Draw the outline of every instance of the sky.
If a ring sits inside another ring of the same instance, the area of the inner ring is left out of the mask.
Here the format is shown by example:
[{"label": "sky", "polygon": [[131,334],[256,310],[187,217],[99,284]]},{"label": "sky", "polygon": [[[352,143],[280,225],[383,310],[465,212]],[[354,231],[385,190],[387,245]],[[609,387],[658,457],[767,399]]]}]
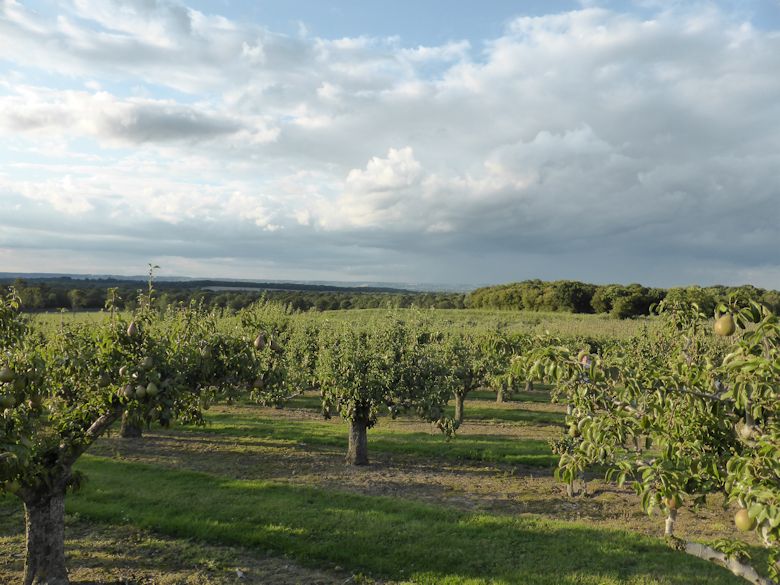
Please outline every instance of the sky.
[{"label": "sky", "polygon": [[208,1],[140,0],[0,1],[0,271],[143,274],[149,262],[161,265],[160,276],[484,284],[542,278],[668,286],[747,283],[780,290],[780,0],[680,1],[580,1],[308,0]]}]

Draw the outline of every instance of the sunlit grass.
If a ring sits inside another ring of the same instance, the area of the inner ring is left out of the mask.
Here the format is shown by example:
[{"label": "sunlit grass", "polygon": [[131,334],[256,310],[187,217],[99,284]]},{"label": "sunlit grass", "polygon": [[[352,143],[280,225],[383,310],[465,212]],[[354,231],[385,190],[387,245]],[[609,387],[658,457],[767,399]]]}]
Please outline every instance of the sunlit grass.
[{"label": "sunlit grass", "polygon": [[[428,433],[393,429],[385,429],[380,426],[368,431],[369,453],[376,452],[419,456],[430,459],[443,457],[452,460],[472,460],[490,462],[499,462],[548,467],[556,464],[557,458],[552,454],[546,440],[522,439],[497,435],[461,435],[449,441],[437,431]],[[203,427],[177,427],[182,430],[224,436],[270,440],[281,444],[346,448],[347,444],[347,423],[265,417],[247,412],[210,412],[206,414],[207,425]]]},{"label": "sunlit grass", "polygon": [[619,531],[593,528],[582,524],[539,519],[466,512],[393,498],[366,496],[315,488],[261,481],[241,481],[199,473],[168,470],[88,456],[77,466],[91,478],[80,493],[68,498],[67,511],[92,520],[148,528],[171,536],[254,548],[263,554],[285,554],[310,565],[343,567],[375,576],[426,584],[567,584],[598,585],[637,584],[735,584],[740,582],[725,571],[667,548],[662,541]]}]

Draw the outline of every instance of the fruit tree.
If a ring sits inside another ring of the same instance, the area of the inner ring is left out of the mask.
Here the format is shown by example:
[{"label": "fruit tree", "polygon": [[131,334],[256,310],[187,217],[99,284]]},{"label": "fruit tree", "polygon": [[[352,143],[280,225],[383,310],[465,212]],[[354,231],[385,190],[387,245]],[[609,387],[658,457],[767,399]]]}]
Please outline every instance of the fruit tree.
[{"label": "fruit tree", "polygon": [[368,463],[367,430],[376,424],[380,410],[386,410],[393,417],[404,411],[413,411],[422,418],[436,422],[444,431],[452,431],[453,425],[443,414],[449,393],[445,382],[441,348],[438,338],[424,323],[414,320],[406,321],[391,316],[372,321],[365,329],[357,329],[351,325],[335,324],[322,329],[317,369],[323,400],[323,414],[327,417],[334,408],[350,423],[347,462],[353,465],[364,465]]},{"label": "fruit tree", "polygon": [[77,488],[81,478],[74,465],[82,454],[130,408],[146,421],[169,422],[175,418],[198,422],[209,397],[228,385],[245,384],[256,376],[254,347],[213,329],[208,315],[195,307],[182,308],[160,316],[142,307],[129,322],[113,317],[94,324],[74,324],[43,333],[19,311],[19,297],[12,291],[0,299],[0,493],[14,493],[23,503],[26,515],[26,558],[23,585],[64,585],[68,583],[64,551],[64,502],[67,489]]},{"label": "fruit tree", "polygon": [[[665,535],[673,547],[720,565],[751,582],[762,585],[776,583],[780,577],[779,553],[780,539],[780,326],[777,317],[759,304],[734,300],[719,307],[714,329],[696,305],[662,304],[661,315],[666,327],[656,334],[645,334],[585,360],[577,359],[577,349],[560,346],[540,348],[519,366],[530,375],[554,383],[562,399],[573,406],[567,421],[572,432],[570,448],[562,452],[557,473],[560,479],[569,483],[584,470],[594,466],[607,467],[607,477],[632,484],[647,512],[660,508],[665,517]],[[722,540],[705,544],[687,541],[675,535],[675,521],[680,507],[701,505],[707,497],[719,492],[736,510],[734,521],[738,531],[752,532],[769,551],[768,578],[755,569],[743,540]]]}]

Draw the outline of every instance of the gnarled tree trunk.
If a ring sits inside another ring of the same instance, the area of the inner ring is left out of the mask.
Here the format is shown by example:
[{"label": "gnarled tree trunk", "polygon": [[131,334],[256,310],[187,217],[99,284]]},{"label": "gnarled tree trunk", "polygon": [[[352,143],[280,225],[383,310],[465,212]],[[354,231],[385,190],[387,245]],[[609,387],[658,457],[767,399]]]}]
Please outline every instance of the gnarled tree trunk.
[{"label": "gnarled tree trunk", "polygon": [[90,445],[117,420],[122,412],[122,407],[118,405],[111,410],[98,417],[86,431],[83,438],[74,444],[64,443],[54,450],[46,453],[41,462],[55,460],[56,464],[47,463],[45,472],[41,474],[33,485],[25,485],[18,493],[24,504],[26,531],[26,555],[23,585],[69,585],[65,562],[64,543],[64,504],[66,489],[72,477],[72,466]]},{"label": "gnarled tree trunk", "polygon": [[142,428],[138,421],[133,418],[126,410],[122,416],[120,431],[120,436],[123,438],[142,438]]},{"label": "gnarled tree trunk", "polygon": [[506,400],[505,393],[505,389],[503,385],[501,385],[497,388],[496,393],[496,402],[499,403],[504,403]]},{"label": "gnarled tree trunk", "polygon": [[368,415],[360,409],[356,414],[354,418],[350,421],[349,440],[348,450],[346,458],[347,463],[353,465],[366,465],[369,463],[368,456],[367,441]]},{"label": "gnarled tree trunk", "polygon": [[69,581],[66,569],[64,547],[64,506],[65,490],[64,485],[55,487],[47,491],[26,495],[24,499],[26,531],[26,558],[23,585],[68,585]]}]

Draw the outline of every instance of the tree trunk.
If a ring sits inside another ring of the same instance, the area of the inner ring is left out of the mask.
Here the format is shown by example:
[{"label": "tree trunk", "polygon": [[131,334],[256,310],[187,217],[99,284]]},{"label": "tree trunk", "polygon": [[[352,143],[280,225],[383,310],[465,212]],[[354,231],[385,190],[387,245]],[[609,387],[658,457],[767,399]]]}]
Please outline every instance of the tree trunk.
[{"label": "tree trunk", "polygon": [[126,410],[122,416],[120,431],[120,437],[125,438],[142,438],[142,427]]},{"label": "tree trunk", "polygon": [[499,403],[503,403],[506,401],[505,396],[505,390],[503,385],[501,385],[497,388],[496,393],[496,402]]},{"label": "tree trunk", "polygon": [[54,488],[53,490],[24,499],[26,521],[26,556],[24,578],[24,585],[68,585],[69,582],[65,562],[64,545],[64,504],[65,492],[64,488]]},{"label": "tree trunk", "polygon": [[525,392],[532,392],[534,389],[533,382],[530,380],[526,380],[525,385]]},{"label": "tree trunk", "polygon": [[465,396],[462,394],[455,394],[455,413],[454,417],[458,424],[462,423],[464,419],[464,400]]},{"label": "tree trunk", "polygon": [[356,415],[354,419],[350,421],[349,442],[348,450],[346,460],[347,463],[353,465],[366,465],[369,463],[367,445],[367,432],[368,424],[365,416]]},{"label": "tree trunk", "polygon": [[674,535],[674,529],[677,517],[677,511],[671,508],[668,512],[665,522],[665,530],[664,535],[669,537]]}]

